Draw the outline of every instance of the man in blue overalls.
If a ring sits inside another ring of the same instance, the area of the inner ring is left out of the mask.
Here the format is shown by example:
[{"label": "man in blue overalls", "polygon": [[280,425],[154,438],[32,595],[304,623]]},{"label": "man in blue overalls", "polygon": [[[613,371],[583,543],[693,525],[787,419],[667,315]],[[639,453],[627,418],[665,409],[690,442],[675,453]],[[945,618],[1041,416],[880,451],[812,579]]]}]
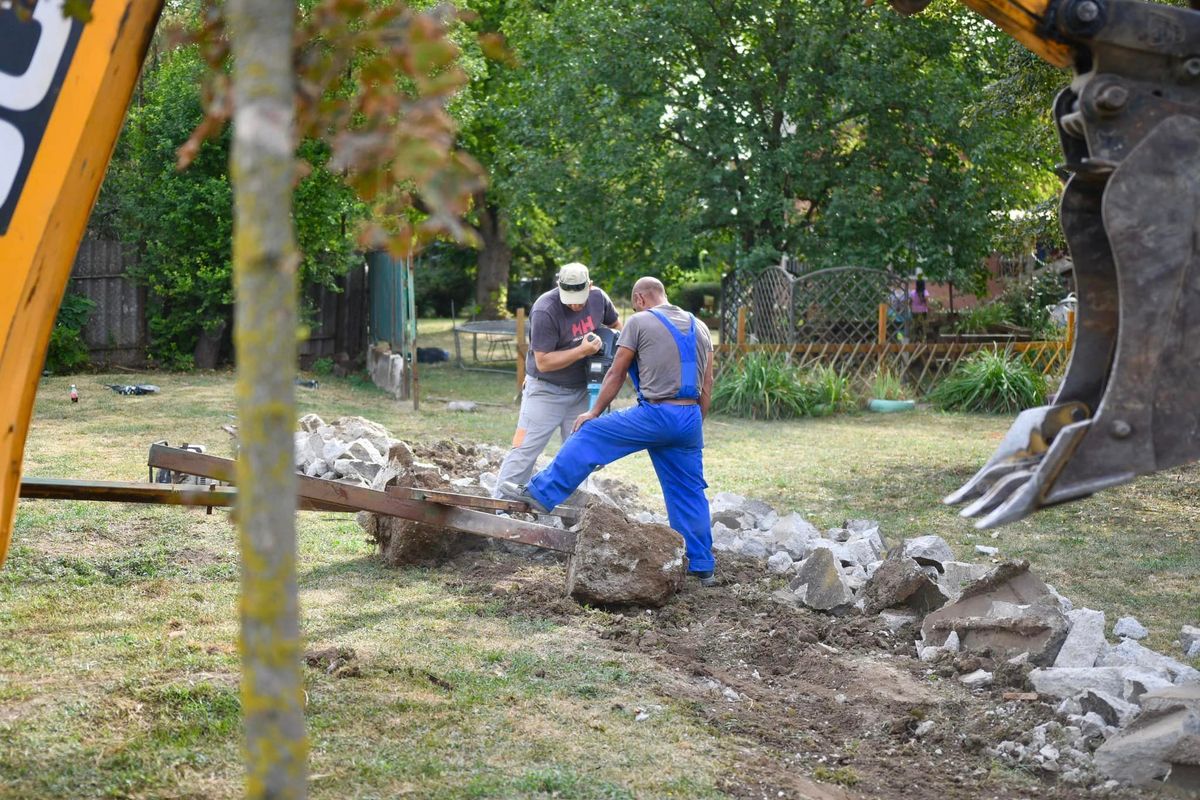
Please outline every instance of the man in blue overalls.
[{"label": "man in blue overalls", "polygon": [[[593,408],[576,419],[573,433],[548,467],[535,475],[525,488],[509,483],[501,484],[502,495],[527,502],[540,511],[555,507],[570,495],[594,469],[640,450],[648,450],[663,492],[671,527],[684,536],[690,571],[707,587],[715,584],[709,508],[704,492],[702,422],[709,409],[713,376],[712,347],[707,328],[687,312],[668,303],[663,285],[657,278],[643,277],[633,287],[632,302],[635,312],[622,330],[616,355]],[[628,372],[638,393],[638,405],[601,417],[618,393]]]}]

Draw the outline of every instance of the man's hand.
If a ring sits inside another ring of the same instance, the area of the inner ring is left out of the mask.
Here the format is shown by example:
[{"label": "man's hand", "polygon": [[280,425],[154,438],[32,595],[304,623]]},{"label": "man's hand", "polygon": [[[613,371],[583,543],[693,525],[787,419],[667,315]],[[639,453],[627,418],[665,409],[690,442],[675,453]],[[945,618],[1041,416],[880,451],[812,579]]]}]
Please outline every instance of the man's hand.
[{"label": "man's hand", "polygon": [[596,419],[598,415],[592,411],[589,411],[578,416],[573,425],[572,432],[576,432],[587,422]]},{"label": "man's hand", "polygon": [[595,332],[590,332],[584,336],[580,346],[584,353],[585,357],[599,352],[602,347],[602,340]]}]

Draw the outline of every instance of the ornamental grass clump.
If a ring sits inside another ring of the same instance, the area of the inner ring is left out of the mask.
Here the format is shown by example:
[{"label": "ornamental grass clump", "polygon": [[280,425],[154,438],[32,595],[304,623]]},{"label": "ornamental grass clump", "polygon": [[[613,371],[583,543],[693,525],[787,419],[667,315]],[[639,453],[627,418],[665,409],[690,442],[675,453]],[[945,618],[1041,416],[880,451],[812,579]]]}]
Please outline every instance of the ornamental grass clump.
[{"label": "ornamental grass clump", "polygon": [[758,420],[773,420],[826,415],[846,411],[853,407],[855,401],[850,391],[848,378],[832,367],[818,367],[807,371],[798,369],[782,354],[752,353],[719,375],[713,388],[712,408],[717,413]]},{"label": "ornamental grass clump", "polygon": [[929,398],[938,407],[945,410],[1011,414],[1044,403],[1047,390],[1046,380],[1042,374],[1020,358],[1009,353],[994,351],[981,351],[959,365],[935,387]]}]

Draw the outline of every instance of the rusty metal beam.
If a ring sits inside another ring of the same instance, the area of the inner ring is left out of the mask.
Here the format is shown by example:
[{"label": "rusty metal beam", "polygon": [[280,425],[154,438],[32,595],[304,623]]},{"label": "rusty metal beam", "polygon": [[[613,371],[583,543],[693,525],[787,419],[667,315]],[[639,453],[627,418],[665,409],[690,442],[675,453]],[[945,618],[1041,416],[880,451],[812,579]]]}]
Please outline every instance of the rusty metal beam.
[{"label": "rusty metal beam", "polygon": [[[299,495],[303,498],[348,511],[363,510],[463,532],[523,543],[571,554],[575,548],[576,534],[548,526],[425,500],[410,499],[411,488],[394,487],[384,492],[339,482],[297,475]],[[150,466],[231,482],[235,479],[235,461],[229,459],[153,444],[148,459]]]}]

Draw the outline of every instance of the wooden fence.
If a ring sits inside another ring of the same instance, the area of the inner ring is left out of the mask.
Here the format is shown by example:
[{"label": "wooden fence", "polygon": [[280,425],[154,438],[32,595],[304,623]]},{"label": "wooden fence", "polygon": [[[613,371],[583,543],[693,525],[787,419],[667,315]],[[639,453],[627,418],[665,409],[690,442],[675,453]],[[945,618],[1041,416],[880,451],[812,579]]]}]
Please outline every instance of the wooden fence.
[{"label": "wooden fence", "polygon": [[1012,342],[898,342],[887,339],[886,305],[881,305],[879,333],[874,343],[824,343],[764,344],[747,341],[744,309],[739,313],[736,342],[716,345],[717,372],[728,368],[746,354],[756,352],[787,354],[792,364],[802,368],[824,365],[832,366],[856,384],[868,384],[878,370],[887,369],[921,394],[926,392],[963,360],[982,350],[999,350],[1018,354],[1046,376],[1058,376],[1065,371],[1074,343],[1075,317],[1073,312],[1069,313],[1065,339],[1059,340]]},{"label": "wooden fence", "polygon": [[[83,334],[93,365],[145,366],[148,340],[146,317],[147,290],[126,276],[137,260],[136,248],[113,241],[86,238],[81,244],[73,268],[68,291],[86,296],[95,303]],[[299,347],[300,362],[306,366],[314,360],[344,352],[355,358],[365,354],[367,343],[367,314],[368,304],[365,265],[359,264],[336,280],[337,290],[313,286],[306,297],[314,312],[309,320],[310,335]]]}]

